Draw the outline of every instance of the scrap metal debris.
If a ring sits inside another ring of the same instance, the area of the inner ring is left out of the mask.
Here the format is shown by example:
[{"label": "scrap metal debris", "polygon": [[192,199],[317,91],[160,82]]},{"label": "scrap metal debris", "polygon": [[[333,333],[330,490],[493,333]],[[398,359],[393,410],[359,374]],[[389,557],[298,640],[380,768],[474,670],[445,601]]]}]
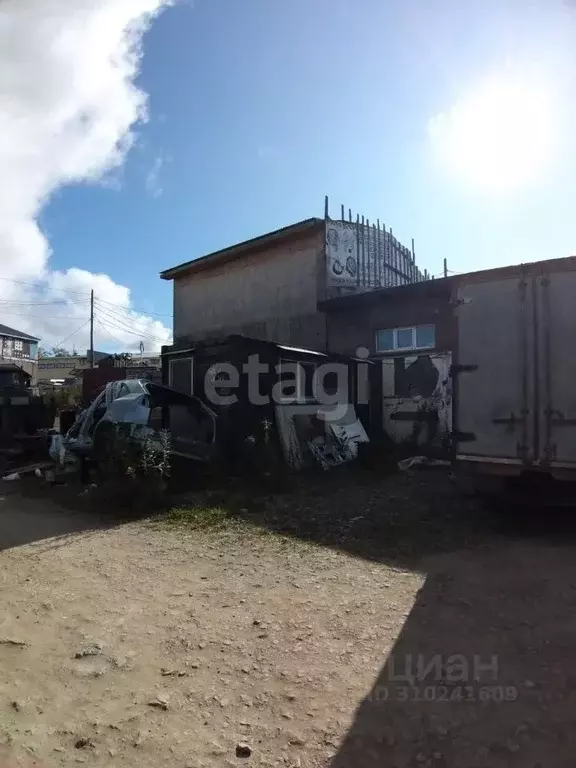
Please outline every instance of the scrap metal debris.
[{"label": "scrap metal debris", "polygon": [[430,467],[446,467],[450,466],[450,462],[446,460],[435,459],[424,456],[416,456],[398,461],[398,468],[402,471],[406,471],[415,467],[427,466]]}]

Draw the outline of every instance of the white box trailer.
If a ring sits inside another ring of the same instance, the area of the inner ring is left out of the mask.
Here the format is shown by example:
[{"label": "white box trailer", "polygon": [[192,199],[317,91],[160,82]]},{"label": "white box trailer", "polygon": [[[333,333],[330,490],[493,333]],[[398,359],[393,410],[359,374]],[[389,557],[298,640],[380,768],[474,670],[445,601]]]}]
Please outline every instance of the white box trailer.
[{"label": "white box trailer", "polygon": [[572,257],[472,274],[458,279],[455,300],[457,339],[453,365],[455,457],[458,463],[478,471],[517,476],[525,471],[547,473],[559,479],[576,479],[576,259]]}]

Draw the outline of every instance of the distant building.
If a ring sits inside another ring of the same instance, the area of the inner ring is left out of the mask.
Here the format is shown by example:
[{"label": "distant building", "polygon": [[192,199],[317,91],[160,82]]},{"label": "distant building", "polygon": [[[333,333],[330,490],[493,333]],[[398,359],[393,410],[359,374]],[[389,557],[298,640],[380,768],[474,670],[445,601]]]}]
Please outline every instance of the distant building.
[{"label": "distant building", "polygon": [[[50,356],[39,358],[37,368],[37,383],[41,388],[66,386],[79,384],[83,379],[84,372],[90,370],[91,366],[89,350],[85,354]],[[160,356],[133,354],[113,354],[94,351],[94,365],[96,369],[113,367],[131,369],[153,368],[159,371],[161,367]]]},{"label": "distant building", "polygon": [[116,353],[101,358],[97,363],[98,367],[143,368],[144,367],[161,368],[161,355],[146,356],[138,354],[133,355],[129,353],[121,354]]},{"label": "distant building", "polygon": [[[73,383],[80,380],[82,375],[83,370],[90,368],[90,360],[89,353],[87,350],[86,354],[74,355],[65,355],[41,357],[38,361],[36,379],[39,386],[50,386],[54,384],[66,384]],[[95,365],[100,360],[108,356],[109,354],[95,351],[94,356]]]},{"label": "distant building", "polygon": [[27,374],[33,377],[35,373],[36,362],[38,355],[38,346],[39,338],[33,336],[21,331],[14,329],[0,323],[0,363],[13,362],[20,368],[24,370]]},{"label": "distant building", "polygon": [[146,379],[160,383],[162,378],[161,371],[161,356],[132,355],[128,353],[106,355],[100,359],[93,369],[82,370],[82,402],[86,407],[108,382],[132,379]]},{"label": "distant building", "polygon": [[36,361],[38,354],[38,343],[40,339],[18,330],[14,329],[0,323],[0,358],[3,360],[17,360]]}]

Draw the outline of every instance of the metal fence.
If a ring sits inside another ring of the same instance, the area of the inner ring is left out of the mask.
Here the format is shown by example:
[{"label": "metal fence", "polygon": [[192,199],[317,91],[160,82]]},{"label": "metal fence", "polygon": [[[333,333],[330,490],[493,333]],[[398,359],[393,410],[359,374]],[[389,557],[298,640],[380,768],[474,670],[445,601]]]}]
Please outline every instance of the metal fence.
[{"label": "metal fence", "polygon": [[328,202],[326,197],[325,221],[327,280],[328,287],[347,289],[345,292],[365,291],[414,283],[428,279],[428,272],[420,270],[416,264],[413,239],[411,249],[405,246],[378,220],[372,223],[363,216],[357,215],[354,221],[350,208],[346,219],[344,205],[341,209],[341,218],[334,220],[329,217]]}]

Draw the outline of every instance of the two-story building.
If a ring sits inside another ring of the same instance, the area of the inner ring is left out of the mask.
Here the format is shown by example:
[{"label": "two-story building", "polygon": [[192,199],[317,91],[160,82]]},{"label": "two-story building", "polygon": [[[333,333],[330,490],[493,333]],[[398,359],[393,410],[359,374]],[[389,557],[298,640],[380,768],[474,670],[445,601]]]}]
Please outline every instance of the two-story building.
[{"label": "two-story building", "polygon": [[[280,344],[284,354],[301,355],[310,350],[325,354],[341,353],[353,360],[361,346],[370,358],[402,349],[434,351],[443,344],[443,323],[450,304],[445,291],[416,266],[414,249],[402,245],[389,230],[359,217],[344,219],[344,210],[340,219],[311,218],[182,264],[161,273],[161,278],[174,281],[174,344],[163,348],[165,381],[189,393],[198,374],[192,358],[207,345],[236,335]],[[400,384],[400,360],[389,354],[377,387],[372,416],[400,441],[412,429],[413,413],[397,415],[399,400],[396,391],[414,391],[410,383]],[[404,360],[406,381],[423,366],[426,400],[437,398],[449,356],[435,354],[412,369],[412,359]],[[378,351],[374,351],[374,324],[364,333],[359,317],[373,305],[374,321],[381,332]],[[449,417],[447,404],[442,410],[439,429],[428,429],[432,442],[445,433]],[[384,293],[394,297],[390,311],[380,297],[374,306],[368,297]],[[409,343],[394,330],[405,323],[411,326]],[[410,311],[402,318],[403,301],[410,303]]]},{"label": "two-story building", "polygon": [[13,363],[17,365],[27,373],[30,377],[34,378],[36,369],[36,363],[38,355],[38,344],[40,339],[31,335],[13,328],[0,324],[0,363]]},{"label": "two-story building", "polygon": [[162,272],[161,277],[174,283],[174,344],[220,338],[234,334],[327,352],[326,317],[317,304],[330,298],[423,281],[425,276],[416,265],[413,249],[404,246],[385,228],[357,216],[354,222],[350,219],[311,218],[187,262]]}]

